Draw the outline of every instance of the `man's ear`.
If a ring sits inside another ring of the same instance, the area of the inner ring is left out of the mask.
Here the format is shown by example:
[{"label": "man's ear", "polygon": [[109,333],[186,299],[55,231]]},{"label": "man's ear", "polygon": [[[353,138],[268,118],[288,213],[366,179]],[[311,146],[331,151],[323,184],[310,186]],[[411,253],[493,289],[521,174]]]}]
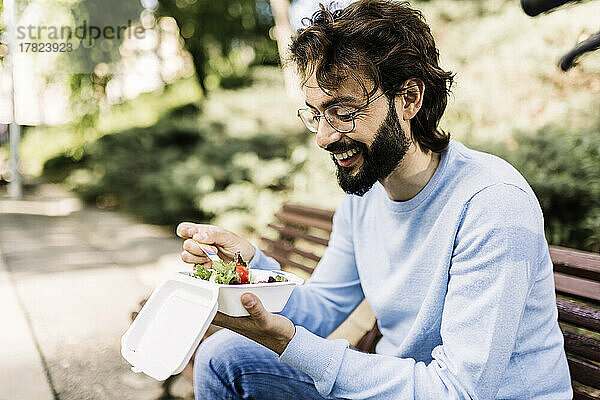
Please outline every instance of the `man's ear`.
[{"label": "man's ear", "polygon": [[403,92],[397,95],[403,99],[401,114],[401,118],[405,120],[410,120],[415,116],[420,109],[422,105],[425,88],[424,82],[416,78],[411,78],[406,81],[402,88]]}]

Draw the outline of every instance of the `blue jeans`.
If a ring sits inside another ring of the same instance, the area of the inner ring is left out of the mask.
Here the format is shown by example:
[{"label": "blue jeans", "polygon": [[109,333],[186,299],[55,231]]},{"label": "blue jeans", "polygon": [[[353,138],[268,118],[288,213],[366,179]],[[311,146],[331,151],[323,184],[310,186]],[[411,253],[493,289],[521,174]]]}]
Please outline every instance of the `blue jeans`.
[{"label": "blue jeans", "polygon": [[194,368],[194,388],[196,400],[241,399],[269,400],[312,399],[324,399],[317,391],[311,378],[306,374],[280,361],[276,353],[260,345],[255,342],[229,330],[223,329],[210,336],[200,345],[195,357]]}]

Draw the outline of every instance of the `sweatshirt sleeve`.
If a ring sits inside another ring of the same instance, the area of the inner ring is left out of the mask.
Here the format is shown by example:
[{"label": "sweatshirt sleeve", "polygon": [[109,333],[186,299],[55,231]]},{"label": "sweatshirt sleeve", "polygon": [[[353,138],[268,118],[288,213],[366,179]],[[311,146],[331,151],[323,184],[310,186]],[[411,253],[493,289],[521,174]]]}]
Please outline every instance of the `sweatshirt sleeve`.
[{"label": "sweatshirt sleeve", "polygon": [[[326,337],[338,327],[358,305],[364,298],[355,262],[352,236],[351,213],[351,196],[346,196],[336,211],[333,220],[333,227],[328,246],[311,277],[304,285],[295,288],[281,313],[288,318],[296,325],[302,326],[309,331],[321,336]],[[257,248],[255,255],[249,264],[251,268],[280,269],[279,264],[273,259],[267,256]]]},{"label": "sweatshirt sleeve", "polygon": [[303,371],[312,377],[320,394],[326,398],[371,399],[494,399],[499,388],[513,348],[525,302],[534,278],[532,268],[545,244],[541,212],[532,195],[513,185],[498,184],[479,191],[465,206],[456,237],[449,273],[449,281],[443,307],[441,329],[442,344],[433,349],[431,362],[427,365],[414,359],[363,353],[350,349],[346,341],[323,339],[299,327],[279,359]]},{"label": "sweatshirt sleeve", "polygon": [[248,264],[248,268],[267,270],[281,270],[281,266],[276,260],[271,257],[266,256],[257,246],[253,244],[255,250],[255,254],[252,258]]}]

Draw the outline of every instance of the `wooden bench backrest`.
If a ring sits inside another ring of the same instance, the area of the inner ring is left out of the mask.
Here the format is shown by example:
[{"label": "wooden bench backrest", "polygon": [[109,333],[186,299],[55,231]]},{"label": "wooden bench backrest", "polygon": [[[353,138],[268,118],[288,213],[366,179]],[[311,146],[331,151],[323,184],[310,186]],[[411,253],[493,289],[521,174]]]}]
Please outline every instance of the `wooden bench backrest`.
[{"label": "wooden bench backrest", "polygon": [[297,205],[286,204],[279,212],[275,213],[278,223],[267,225],[278,233],[278,238],[274,240],[262,237],[262,241],[266,247],[266,254],[276,259],[283,267],[296,268],[311,273],[318,262],[328,242],[332,227],[333,211]]},{"label": "wooden bench backrest", "polygon": [[[554,274],[559,318],[565,341],[565,346],[575,393],[574,399],[600,399],[600,255],[576,250],[550,246],[550,253],[554,266]],[[275,216],[279,222],[267,225],[276,232],[275,238],[262,238],[266,254],[276,259],[284,269],[298,269],[312,273],[328,243],[328,239],[332,229],[333,211],[292,204],[286,204]],[[376,323],[372,330],[365,335],[356,347],[362,351],[373,350],[374,343],[380,336]]]}]

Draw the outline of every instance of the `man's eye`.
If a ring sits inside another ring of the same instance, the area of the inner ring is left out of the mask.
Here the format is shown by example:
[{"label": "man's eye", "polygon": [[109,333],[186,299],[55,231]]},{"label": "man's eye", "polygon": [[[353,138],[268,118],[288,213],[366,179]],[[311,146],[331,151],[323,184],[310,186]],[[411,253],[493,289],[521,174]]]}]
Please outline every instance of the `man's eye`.
[{"label": "man's eye", "polygon": [[346,122],[351,120],[352,119],[351,114],[346,111],[342,109],[338,109],[333,112],[334,116],[340,120]]}]

